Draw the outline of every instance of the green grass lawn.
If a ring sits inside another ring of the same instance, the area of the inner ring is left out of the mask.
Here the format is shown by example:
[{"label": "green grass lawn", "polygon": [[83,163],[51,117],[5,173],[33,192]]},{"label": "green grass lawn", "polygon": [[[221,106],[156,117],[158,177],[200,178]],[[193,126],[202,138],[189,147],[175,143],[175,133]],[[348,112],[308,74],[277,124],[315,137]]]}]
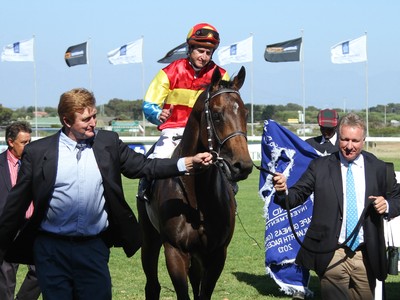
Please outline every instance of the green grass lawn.
[{"label": "green grass lawn", "polygon": [[[279,291],[278,285],[265,273],[264,258],[264,249],[263,245],[265,222],[263,215],[263,202],[258,193],[259,172],[255,169],[246,181],[239,182],[240,191],[237,195],[238,211],[234,236],[228,250],[228,255],[225,267],[214,292],[213,299],[238,300],[247,299],[251,300],[288,299],[292,298]],[[111,248],[110,268],[113,284],[113,300],[139,300],[144,299],[144,289],[145,279],[141,268],[139,252],[133,258],[127,258],[120,248]],[[159,272],[161,285],[161,299],[175,299],[175,294],[165,267],[163,252],[160,256]],[[400,300],[400,276],[389,276],[386,283],[387,287],[387,300]],[[125,194],[128,201],[136,213],[135,198],[138,180],[124,179]],[[312,273],[310,287],[315,293],[314,299],[320,299],[319,284],[316,274]],[[385,157],[384,161],[394,161],[396,170],[400,170],[400,159],[396,158]],[[18,276],[19,284],[25,274],[26,267],[21,266]]]}]

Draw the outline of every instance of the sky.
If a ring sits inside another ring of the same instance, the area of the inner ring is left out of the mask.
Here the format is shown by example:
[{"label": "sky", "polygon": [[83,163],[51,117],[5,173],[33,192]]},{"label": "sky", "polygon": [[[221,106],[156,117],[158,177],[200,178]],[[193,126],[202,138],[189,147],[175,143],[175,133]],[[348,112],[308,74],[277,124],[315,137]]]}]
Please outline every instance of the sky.
[{"label": "sky", "polygon": [[[57,0],[18,0],[3,2],[0,12],[0,49],[9,44],[35,37],[35,62],[0,62],[0,105],[15,109],[23,106],[56,107],[62,93],[76,87],[84,87],[93,91],[100,106],[115,98],[126,100],[142,99],[151,80],[164,65],[156,62],[171,49],[185,41],[189,29],[197,23],[206,22],[215,26],[220,33],[221,41],[220,46],[227,46],[253,36],[253,61],[239,64],[234,63],[223,66],[231,76],[237,74],[242,64],[246,69],[246,81],[240,92],[245,103],[272,105],[298,104],[304,107],[357,109],[400,102],[400,44],[399,25],[400,2],[396,0],[383,1],[361,0],[346,0],[328,1],[314,0],[300,1],[296,0],[276,1],[262,0],[176,1],[137,1],[71,0],[62,2]],[[333,64],[330,59],[330,48],[340,42],[357,38],[367,33],[367,63]],[[264,60],[265,45],[303,37],[302,49],[304,60],[300,62],[271,63]],[[143,37],[143,64],[111,65],[107,59],[107,52]],[[89,41],[89,64],[68,67],[63,59],[67,47]],[[215,54],[213,58],[218,65],[218,58]]]}]

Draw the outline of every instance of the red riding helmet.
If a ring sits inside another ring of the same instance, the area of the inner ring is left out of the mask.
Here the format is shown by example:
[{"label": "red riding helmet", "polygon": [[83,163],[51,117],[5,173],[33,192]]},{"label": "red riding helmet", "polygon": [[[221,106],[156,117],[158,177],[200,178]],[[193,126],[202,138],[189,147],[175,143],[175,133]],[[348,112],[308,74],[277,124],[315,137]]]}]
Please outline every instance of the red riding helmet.
[{"label": "red riding helmet", "polygon": [[205,23],[199,23],[190,29],[186,40],[189,46],[197,46],[207,48],[211,48],[215,51],[218,47],[220,42],[219,34],[215,27],[209,24]]}]

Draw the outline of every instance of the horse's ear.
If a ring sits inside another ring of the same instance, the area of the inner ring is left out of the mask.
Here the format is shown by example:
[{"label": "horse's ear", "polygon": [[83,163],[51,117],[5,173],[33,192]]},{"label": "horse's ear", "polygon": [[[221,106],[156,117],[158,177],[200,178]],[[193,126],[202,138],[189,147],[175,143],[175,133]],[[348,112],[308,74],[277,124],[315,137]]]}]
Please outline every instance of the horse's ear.
[{"label": "horse's ear", "polygon": [[222,77],[221,74],[219,67],[216,67],[213,73],[211,80],[211,84],[212,88],[210,89],[214,90],[218,89],[218,85]]},{"label": "horse's ear", "polygon": [[244,66],[242,66],[238,74],[233,80],[233,85],[236,90],[239,90],[242,86],[244,82],[246,74],[246,72]]}]

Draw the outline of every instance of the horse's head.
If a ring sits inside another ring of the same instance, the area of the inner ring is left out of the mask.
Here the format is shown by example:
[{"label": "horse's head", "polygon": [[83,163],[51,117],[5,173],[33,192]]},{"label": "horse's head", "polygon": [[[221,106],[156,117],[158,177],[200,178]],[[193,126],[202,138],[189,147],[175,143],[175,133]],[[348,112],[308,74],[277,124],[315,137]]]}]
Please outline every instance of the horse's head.
[{"label": "horse's head", "polygon": [[200,96],[193,109],[198,112],[199,128],[198,145],[197,150],[202,151],[210,151],[214,154],[217,161],[224,165],[226,174],[231,181],[237,181],[246,179],[252,170],[252,161],[248,152],[247,137],[247,120],[248,112],[241,98],[239,91],[243,84],[245,79],[245,69],[243,66],[237,75],[230,81],[225,81],[221,79],[221,75],[218,67],[213,75],[209,87]]}]

